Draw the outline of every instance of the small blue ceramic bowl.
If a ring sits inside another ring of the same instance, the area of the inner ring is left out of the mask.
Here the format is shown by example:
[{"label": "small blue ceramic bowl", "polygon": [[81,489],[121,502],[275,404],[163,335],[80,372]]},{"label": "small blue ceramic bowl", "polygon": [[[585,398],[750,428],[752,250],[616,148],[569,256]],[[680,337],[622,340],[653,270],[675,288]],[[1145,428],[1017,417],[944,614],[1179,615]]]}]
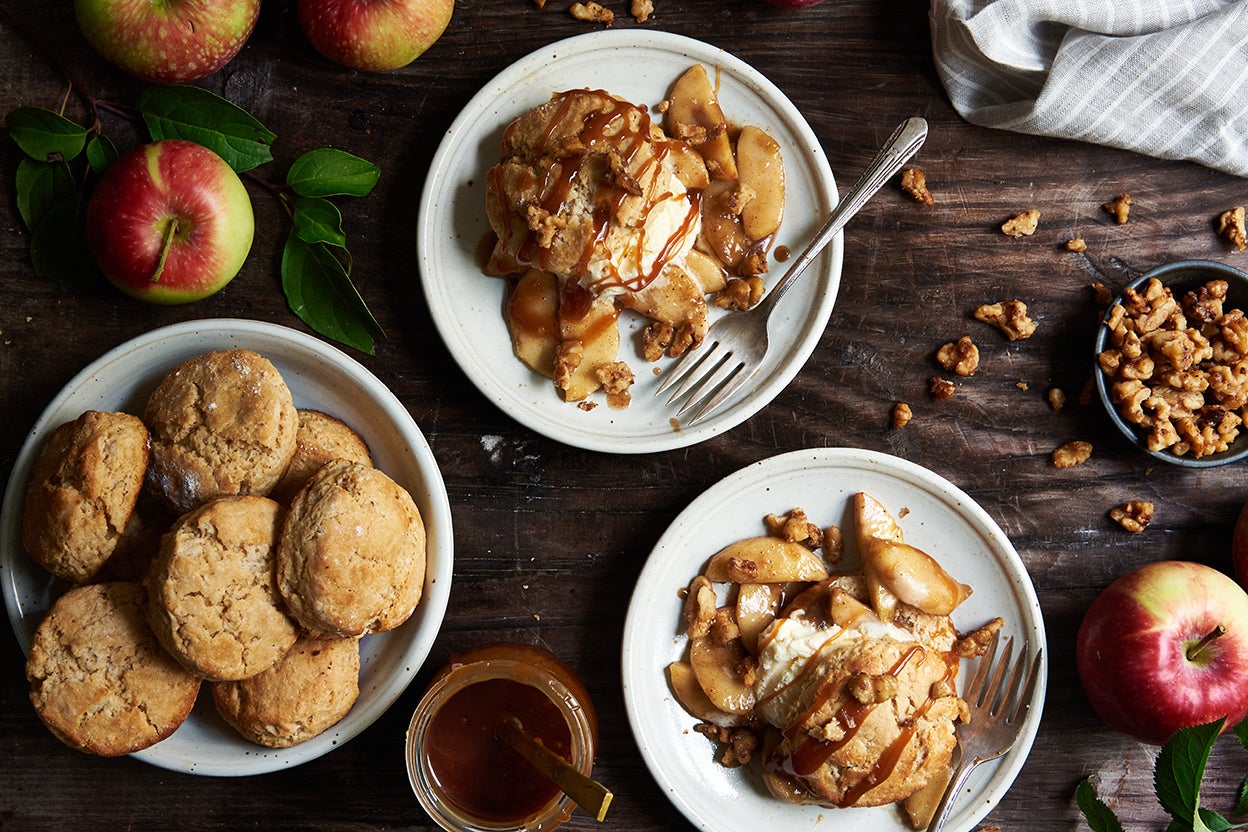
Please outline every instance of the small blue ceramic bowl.
[{"label": "small blue ceramic bowl", "polygon": [[[1096,384],[1099,397],[1110,418],[1132,444],[1151,457],[1167,464],[1191,468],[1210,468],[1236,462],[1248,456],[1248,424],[1241,428],[1240,434],[1226,451],[1197,458],[1187,455],[1179,456],[1168,450],[1152,451],[1146,446],[1144,433],[1138,427],[1123,419],[1110,399],[1106,375],[1099,369],[1097,358],[1108,346],[1109,329],[1103,325],[1098,328],[1094,354]],[[1182,260],[1156,267],[1129,284],[1127,288],[1139,290],[1153,277],[1159,280],[1181,299],[1186,292],[1215,279],[1225,280],[1229,285],[1224,308],[1239,308],[1248,312],[1248,274],[1220,262],[1201,260]],[[1123,300],[1119,295],[1109,309]],[[1108,309],[1102,323],[1109,318]]]}]

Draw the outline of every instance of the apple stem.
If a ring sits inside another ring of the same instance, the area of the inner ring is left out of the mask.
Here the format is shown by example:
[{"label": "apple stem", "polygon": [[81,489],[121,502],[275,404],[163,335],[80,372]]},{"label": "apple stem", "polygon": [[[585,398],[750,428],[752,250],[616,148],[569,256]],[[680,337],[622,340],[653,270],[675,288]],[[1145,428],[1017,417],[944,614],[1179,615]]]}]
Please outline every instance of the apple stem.
[{"label": "apple stem", "polygon": [[1227,630],[1225,625],[1219,624],[1210,632],[1203,637],[1197,642],[1187,649],[1186,656],[1189,661],[1196,661],[1205,648],[1216,639],[1226,634]]},{"label": "apple stem", "polygon": [[162,247],[157,265],[150,279],[150,283],[158,283],[162,275],[166,262],[168,254],[171,248],[173,239],[178,230],[179,226],[177,218],[172,218],[167,224],[163,240]]}]

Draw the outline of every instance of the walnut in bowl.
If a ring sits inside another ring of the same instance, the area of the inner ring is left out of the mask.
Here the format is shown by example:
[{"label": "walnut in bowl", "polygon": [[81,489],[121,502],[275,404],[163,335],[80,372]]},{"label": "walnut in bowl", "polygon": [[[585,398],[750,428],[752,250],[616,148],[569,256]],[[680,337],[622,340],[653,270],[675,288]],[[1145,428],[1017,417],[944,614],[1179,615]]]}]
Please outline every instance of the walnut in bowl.
[{"label": "walnut in bowl", "polygon": [[1158,266],[1130,284],[1109,307],[1096,338],[1095,354],[1100,370],[1096,375],[1098,394],[1112,420],[1134,445],[1159,461],[1187,467],[1210,467],[1234,462],[1248,455],[1248,439],[1244,438],[1248,416],[1248,315],[1248,275],[1216,261],[1186,260]]}]

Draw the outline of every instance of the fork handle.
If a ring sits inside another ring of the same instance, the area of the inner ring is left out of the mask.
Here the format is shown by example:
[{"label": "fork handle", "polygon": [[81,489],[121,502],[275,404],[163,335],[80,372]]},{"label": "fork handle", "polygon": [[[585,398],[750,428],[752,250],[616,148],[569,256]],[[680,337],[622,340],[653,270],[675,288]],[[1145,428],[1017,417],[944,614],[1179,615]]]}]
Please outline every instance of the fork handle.
[{"label": "fork handle", "polygon": [[959,759],[958,764],[927,829],[926,832],[940,832],[944,825],[952,809],[958,795],[964,787],[974,769],[985,760],[977,757],[968,760],[959,746]]},{"label": "fork handle", "polygon": [[912,117],[901,123],[869,164],[855,184],[838,203],[827,221],[807,247],[790,266],[783,276],[759,306],[760,314],[768,313],[802,273],[844,226],[866,203],[920,148],[927,136],[927,122],[921,117]]}]

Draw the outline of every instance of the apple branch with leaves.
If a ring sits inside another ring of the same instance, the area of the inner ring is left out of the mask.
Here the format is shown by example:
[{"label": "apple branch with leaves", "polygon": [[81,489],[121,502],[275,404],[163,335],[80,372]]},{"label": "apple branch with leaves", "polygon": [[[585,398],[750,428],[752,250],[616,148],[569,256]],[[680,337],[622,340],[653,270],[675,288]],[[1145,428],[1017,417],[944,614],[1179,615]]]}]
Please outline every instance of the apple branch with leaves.
[{"label": "apple branch with leaves", "polygon": [[[296,158],[282,184],[272,183],[255,174],[254,169],[273,160],[271,147],[277,136],[243,108],[200,87],[175,85],[151,87],[141,95],[134,109],[153,141],[182,138],[214,151],[236,172],[274,194],[292,221],[281,262],[281,286],[291,310],[318,334],[370,354],[384,333],[350,278],[351,262],[340,210],[329,198],[368,195],[381,177],[378,166],[342,150],[320,147]],[[16,108],[5,117],[8,133],[24,153],[16,172],[17,209],[31,235],[30,254],[35,273],[66,289],[97,273],[86,244],[85,217],[89,189],[120,155],[100,126],[100,110],[125,115],[126,108],[87,98],[94,124],[87,128],[50,109],[26,106]]]}]

